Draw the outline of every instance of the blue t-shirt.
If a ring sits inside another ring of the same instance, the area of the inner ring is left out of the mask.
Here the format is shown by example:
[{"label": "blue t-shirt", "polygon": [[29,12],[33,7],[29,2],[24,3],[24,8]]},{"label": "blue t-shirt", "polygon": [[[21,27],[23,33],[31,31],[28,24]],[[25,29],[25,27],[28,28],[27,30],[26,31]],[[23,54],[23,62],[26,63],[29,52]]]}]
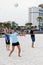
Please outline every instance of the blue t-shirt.
[{"label": "blue t-shirt", "polygon": [[5,34],[5,39],[9,42],[10,42],[10,38],[8,34]]},{"label": "blue t-shirt", "polygon": [[18,33],[16,32],[13,33],[15,34],[10,34],[11,40],[12,38],[12,43],[14,43],[18,42],[18,37],[17,39]]}]

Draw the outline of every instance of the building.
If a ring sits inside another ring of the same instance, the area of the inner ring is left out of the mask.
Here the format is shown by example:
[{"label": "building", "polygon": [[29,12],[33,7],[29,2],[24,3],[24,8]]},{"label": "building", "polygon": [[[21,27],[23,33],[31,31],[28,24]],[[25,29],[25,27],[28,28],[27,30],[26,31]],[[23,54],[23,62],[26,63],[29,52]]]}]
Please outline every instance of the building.
[{"label": "building", "polygon": [[42,19],[40,23],[41,26],[43,26],[43,8],[39,7],[33,7],[29,8],[29,22],[31,22],[35,27],[36,25],[38,30],[39,28],[39,20],[38,22],[37,17],[42,17]]}]

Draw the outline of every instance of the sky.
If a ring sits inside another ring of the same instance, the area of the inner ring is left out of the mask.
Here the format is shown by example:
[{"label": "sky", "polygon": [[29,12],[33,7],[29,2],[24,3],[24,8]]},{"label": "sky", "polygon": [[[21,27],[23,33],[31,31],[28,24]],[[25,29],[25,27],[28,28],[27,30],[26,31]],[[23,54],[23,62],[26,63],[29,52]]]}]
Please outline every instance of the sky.
[{"label": "sky", "polygon": [[[29,8],[32,7],[38,7],[39,4],[43,4],[43,0],[0,0],[0,22],[13,21],[14,21],[20,25],[21,26],[25,25],[25,23],[29,22],[29,18],[28,20],[29,14]],[[19,4],[18,5],[16,8],[15,4]]]}]

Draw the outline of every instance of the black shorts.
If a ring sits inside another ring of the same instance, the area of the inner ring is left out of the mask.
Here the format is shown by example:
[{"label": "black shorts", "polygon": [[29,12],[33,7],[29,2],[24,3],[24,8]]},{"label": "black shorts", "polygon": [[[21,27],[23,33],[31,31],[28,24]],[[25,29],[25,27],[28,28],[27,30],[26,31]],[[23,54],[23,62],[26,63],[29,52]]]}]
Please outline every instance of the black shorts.
[{"label": "black shorts", "polygon": [[15,42],[17,43],[12,43],[12,46],[16,46],[20,45],[19,42]]},{"label": "black shorts", "polygon": [[8,43],[6,40],[6,45],[10,45],[10,44],[9,40]]}]

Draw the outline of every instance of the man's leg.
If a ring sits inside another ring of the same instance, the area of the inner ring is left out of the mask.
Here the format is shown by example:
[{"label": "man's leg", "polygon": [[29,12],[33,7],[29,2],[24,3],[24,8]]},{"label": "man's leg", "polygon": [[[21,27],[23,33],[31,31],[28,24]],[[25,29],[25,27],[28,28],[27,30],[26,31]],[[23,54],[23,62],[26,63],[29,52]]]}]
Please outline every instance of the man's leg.
[{"label": "man's leg", "polygon": [[34,42],[32,42],[32,48],[34,48]]},{"label": "man's leg", "polygon": [[10,45],[8,45],[8,50],[10,50]]},{"label": "man's leg", "polygon": [[20,45],[17,46],[18,50],[18,56],[21,57],[20,54],[21,50]]},{"label": "man's leg", "polygon": [[15,46],[12,46],[12,49],[9,55],[9,56],[13,53]]}]

